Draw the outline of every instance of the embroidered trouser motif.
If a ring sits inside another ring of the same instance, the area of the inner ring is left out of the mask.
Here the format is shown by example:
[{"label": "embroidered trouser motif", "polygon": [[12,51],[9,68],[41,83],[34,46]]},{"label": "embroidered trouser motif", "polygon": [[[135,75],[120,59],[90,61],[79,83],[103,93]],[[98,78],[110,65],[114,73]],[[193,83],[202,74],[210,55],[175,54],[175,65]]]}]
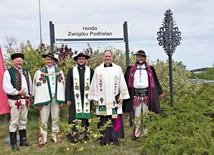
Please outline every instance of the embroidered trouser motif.
[{"label": "embroidered trouser motif", "polygon": [[[135,125],[133,133],[134,137],[139,137],[141,132],[140,128],[139,130],[141,122],[140,118],[141,114],[145,114],[143,113],[148,112],[148,106],[145,104],[147,101],[141,99],[139,104],[139,99],[138,101],[135,105],[134,103],[134,117],[137,118],[137,122],[136,120]],[[147,134],[148,132],[146,128],[144,128],[143,131],[144,134]]]},{"label": "embroidered trouser motif", "polygon": [[9,132],[16,132],[18,126],[18,130],[22,130],[26,129],[26,125],[28,120],[27,117],[28,113],[29,99],[24,99],[14,100],[8,99],[10,110],[10,119],[9,128]]},{"label": "embroidered trouser motif", "polygon": [[42,108],[42,110],[40,110],[40,123],[41,127],[40,128],[39,143],[46,143],[47,141],[47,127],[48,119],[51,112],[52,126],[52,137],[55,143],[59,141],[58,133],[59,135],[59,128],[58,121],[60,110],[59,105],[56,101],[54,96],[52,99],[52,102],[47,105],[43,105]]}]

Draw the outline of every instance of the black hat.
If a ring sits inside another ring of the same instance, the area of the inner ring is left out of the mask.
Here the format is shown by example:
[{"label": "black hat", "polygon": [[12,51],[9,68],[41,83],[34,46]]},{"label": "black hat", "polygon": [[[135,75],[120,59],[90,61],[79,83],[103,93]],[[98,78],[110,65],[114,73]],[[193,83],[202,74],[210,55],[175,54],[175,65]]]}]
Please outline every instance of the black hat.
[{"label": "black hat", "polygon": [[43,58],[50,57],[56,61],[58,61],[58,59],[54,57],[54,54],[52,53],[46,53],[48,54],[43,54],[42,56]]},{"label": "black hat", "polygon": [[82,52],[80,53],[79,53],[75,56],[73,58],[76,62],[77,60],[77,58],[81,56],[83,56],[87,59],[91,58],[90,57],[90,56]]},{"label": "black hat", "polygon": [[135,53],[134,54],[134,55],[138,55],[145,56],[146,58],[146,54],[143,50],[139,50]]},{"label": "black hat", "polygon": [[15,53],[11,55],[11,59],[14,60],[16,58],[20,58],[24,59],[24,55],[21,53]]}]

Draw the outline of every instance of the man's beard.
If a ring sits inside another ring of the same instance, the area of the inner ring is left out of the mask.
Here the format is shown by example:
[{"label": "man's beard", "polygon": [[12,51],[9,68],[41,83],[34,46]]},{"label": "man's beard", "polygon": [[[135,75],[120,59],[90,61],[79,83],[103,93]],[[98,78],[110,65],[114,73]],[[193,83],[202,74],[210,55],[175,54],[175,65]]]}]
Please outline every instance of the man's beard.
[{"label": "man's beard", "polygon": [[137,61],[137,64],[143,65],[145,62],[146,61]]},{"label": "man's beard", "polygon": [[85,63],[81,65],[79,64],[77,65],[80,67],[84,67],[86,63]]}]

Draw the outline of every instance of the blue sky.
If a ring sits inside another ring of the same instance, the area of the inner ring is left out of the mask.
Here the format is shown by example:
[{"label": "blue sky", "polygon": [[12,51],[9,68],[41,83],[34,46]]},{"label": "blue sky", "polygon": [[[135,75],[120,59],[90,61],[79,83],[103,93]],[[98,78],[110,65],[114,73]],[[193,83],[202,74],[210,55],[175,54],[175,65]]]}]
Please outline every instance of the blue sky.
[{"label": "blue sky", "polygon": [[[174,60],[183,62],[189,70],[206,67],[211,67],[214,63],[214,52],[213,48],[214,40],[214,0],[134,0],[130,1],[126,0],[72,0],[40,0],[41,5],[42,40],[46,44],[50,45],[49,28],[49,21],[51,21],[55,24],[123,24],[126,20],[128,24],[129,46],[130,50],[136,49],[142,49],[149,55],[149,59],[153,61],[158,59],[163,60],[167,60],[168,58],[161,47],[158,45],[157,34],[161,26],[165,11],[171,9],[175,20],[178,27],[181,32],[181,45],[177,47],[176,51],[173,55]],[[39,0],[8,0],[6,1],[2,1],[0,7],[1,12],[0,17],[1,21],[0,28],[0,34],[1,46],[4,47],[7,43],[5,37],[15,37],[19,41],[18,44],[22,42],[25,43],[28,39],[34,47],[38,46],[40,38],[39,13]],[[95,49],[102,49],[110,46],[124,50],[125,50],[125,43],[90,43],[91,47]],[[80,44],[69,44],[69,47],[75,49],[82,49],[87,47],[86,43]]]}]

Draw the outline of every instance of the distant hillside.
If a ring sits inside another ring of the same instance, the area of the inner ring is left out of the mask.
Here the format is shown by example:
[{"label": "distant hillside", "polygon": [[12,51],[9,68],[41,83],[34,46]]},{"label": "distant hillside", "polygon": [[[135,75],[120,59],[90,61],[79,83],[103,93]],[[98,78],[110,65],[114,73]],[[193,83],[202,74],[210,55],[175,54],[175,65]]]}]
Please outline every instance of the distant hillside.
[{"label": "distant hillside", "polygon": [[192,83],[200,84],[201,83],[205,83],[214,84],[214,80],[210,80],[198,79],[190,79],[188,80]]},{"label": "distant hillside", "polygon": [[204,72],[205,70],[211,68],[209,67],[204,67],[206,68],[202,68],[191,70],[190,71],[191,73],[198,74]]}]

